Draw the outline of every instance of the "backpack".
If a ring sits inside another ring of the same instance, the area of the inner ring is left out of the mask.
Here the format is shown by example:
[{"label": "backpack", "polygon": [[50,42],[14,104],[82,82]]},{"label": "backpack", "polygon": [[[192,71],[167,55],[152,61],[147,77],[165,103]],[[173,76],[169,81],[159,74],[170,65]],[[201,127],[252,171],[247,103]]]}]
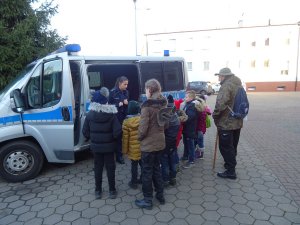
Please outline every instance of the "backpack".
[{"label": "backpack", "polygon": [[228,107],[231,112],[230,115],[235,118],[238,119],[244,119],[247,115],[249,111],[249,103],[246,92],[243,87],[240,87],[238,90],[234,100],[233,108]]}]

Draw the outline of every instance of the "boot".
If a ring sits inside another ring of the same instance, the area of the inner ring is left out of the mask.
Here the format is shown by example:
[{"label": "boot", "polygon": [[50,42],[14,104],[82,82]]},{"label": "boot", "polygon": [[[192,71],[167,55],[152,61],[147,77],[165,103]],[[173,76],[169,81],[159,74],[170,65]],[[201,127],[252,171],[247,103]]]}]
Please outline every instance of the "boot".
[{"label": "boot", "polygon": [[171,180],[170,178],[169,185],[174,186],[176,185],[176,178],[172,178]]},{"label": "boot", "polygon": [[161,194],[156,194],[156,196],[155,196],[158,201],[159,201],[161,205],[164,205],[165,203],[165,199],[163,195]]}]

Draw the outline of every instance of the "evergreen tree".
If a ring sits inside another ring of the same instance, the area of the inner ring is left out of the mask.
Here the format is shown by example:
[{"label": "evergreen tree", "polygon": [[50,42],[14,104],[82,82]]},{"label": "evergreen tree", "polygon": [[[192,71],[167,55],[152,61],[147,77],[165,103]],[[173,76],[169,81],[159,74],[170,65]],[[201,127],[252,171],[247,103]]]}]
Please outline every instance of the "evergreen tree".
[{"label": "evergreen tree", "polygon": [[53,6],[53,0],[43,2],[38,9],[33,9],[32,3],[39,1],[37,0],[0,0],[0,90],[21,70],[30,62],[44,56],[48,53],[53,51],[61,47],[65,44],[66,38],[60,37],[56,30],[50,30],[49,28],[51,17],[57,13],[57,6]]}]

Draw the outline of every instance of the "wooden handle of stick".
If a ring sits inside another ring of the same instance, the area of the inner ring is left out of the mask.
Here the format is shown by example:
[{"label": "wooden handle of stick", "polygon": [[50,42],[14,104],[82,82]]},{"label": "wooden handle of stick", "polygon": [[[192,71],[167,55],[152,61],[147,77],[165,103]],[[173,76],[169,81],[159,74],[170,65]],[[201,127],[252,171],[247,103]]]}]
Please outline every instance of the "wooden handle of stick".
[{"label": "wooden handle of stick", "polygon": [[218,136],[218,131],[216,134],[215,147],[214,151],[213,164],[213,171],[215,168],[216,158],[217,154],[217,150],[219,137]]}]

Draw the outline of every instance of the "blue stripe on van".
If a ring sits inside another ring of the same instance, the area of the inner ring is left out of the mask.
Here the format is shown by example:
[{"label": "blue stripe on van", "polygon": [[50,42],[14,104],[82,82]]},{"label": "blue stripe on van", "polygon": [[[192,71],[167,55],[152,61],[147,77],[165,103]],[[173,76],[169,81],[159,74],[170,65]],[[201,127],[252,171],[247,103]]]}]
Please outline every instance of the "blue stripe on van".
[{"label": "blue stripe on van", "polygon": [[[62,114],[61,112],[62,108],[60,107],[55,110],[46,112],[37,113],[27,114],[23,114],[23,120],[26,121],[35,121],[58,120],[63,120]],[[1,124],[5,125],[8,123],[16,122],[21,121],[20,116],[21,115],[13,115],[15,116],[1,117],[0,120],[0,126]],[[70,114],[70,121],[74,120],[73,119],[72,111],[72,107],[68,105],[68,109]]]}]

